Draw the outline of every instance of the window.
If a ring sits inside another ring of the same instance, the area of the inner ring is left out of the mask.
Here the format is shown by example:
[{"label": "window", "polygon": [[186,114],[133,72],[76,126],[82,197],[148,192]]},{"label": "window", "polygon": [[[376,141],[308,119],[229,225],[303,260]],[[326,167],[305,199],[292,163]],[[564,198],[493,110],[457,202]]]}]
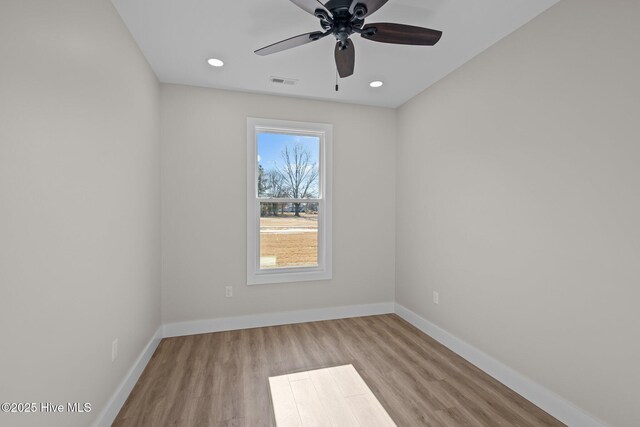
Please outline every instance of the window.
[{"label": "window", "polygon": [[247,122],[248,155],[247,168],[247,280],[248,285],[331,279],[331,155],[332,125],[249,118]]}]

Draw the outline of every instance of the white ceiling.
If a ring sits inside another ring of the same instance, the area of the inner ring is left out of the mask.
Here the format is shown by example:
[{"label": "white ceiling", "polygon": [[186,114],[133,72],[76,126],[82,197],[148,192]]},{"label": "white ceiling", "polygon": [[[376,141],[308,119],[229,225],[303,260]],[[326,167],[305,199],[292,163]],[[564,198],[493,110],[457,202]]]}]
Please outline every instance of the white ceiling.
[{"label": "white ceiling", "polygon": [[[295,35],[320,30],[319,20],[286,0],[112,0],[161,82],[327,100],[388,107],[399,106],[557,2],[557,0],[392,0],[367,19],[366,23],[381,22],[395,22],[437,29],[444,32],[441,41],[434,47],[402,46],[371,42],[353,34],[356,51],[356,70],[353,76],[340,80],[340,92],[335,92],[335,65],[333,57],[335,39],[331,37],[286,51],[263,57],[253,54],[254,50]],[[298,79],[296,86],[277,85],[268,80],[272,76]],[[205,61],[211,57],[221,58],[226,64],[221,68],[213,68]],[[373,80],[382,80],[386,85],[374,90],[367,84]]]}]

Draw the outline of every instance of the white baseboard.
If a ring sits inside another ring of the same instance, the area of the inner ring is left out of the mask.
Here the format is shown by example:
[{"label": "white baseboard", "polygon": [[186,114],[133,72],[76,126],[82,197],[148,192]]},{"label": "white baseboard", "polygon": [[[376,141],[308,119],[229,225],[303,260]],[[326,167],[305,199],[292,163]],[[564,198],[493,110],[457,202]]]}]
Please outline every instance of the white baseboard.
[{"label": "white baseboard", "polygon": [[273,313],[269,313],[194,321],[165,324],[163,328],[163,337],[171,337],[215,332],[280,325],[363,316],[394,313],[394,302],[383,303],[337,307]]},{"label": "white baseboard", "polygon": [[553,392],[547,389],[469,344],[401,305],[395,303],[395,313],[411,324],[439,342],[500,382],[516,392],[562,422],[572,427],[604,427],[608,425],[597,419]]},{"label": "white baseboard", "polygon": [[92,427],[107,427],[111,426],[139,378],[154,353],[162,338],[162,327],[160,327],[153,336],[143,351],[136,360],[112,396],[94,422]]}]

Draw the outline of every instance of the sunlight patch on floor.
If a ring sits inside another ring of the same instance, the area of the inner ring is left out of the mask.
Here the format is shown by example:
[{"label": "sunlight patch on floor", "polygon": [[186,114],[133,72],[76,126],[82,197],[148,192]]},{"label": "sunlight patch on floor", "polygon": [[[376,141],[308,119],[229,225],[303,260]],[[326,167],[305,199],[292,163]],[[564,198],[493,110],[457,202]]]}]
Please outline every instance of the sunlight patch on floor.
[{"label": "sunlight patch on floor", "polygon": [[388,427],[396,425],[352,365],[345,365],[336,367],[308,371],[269,378],[272,399],[277,427],[310,426],[367,427]]}]

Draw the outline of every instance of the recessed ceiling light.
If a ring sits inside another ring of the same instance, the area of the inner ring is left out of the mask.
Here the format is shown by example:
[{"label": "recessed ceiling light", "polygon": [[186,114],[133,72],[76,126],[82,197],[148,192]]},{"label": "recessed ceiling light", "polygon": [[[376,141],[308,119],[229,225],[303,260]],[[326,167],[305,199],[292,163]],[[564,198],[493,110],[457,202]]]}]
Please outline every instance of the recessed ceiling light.
[{"label": "recessed ceiling light", "polygon": [[222,60],[214,58],[212,58],[207,61],[209,65],[210,65],[214,67],[221,67],[225,64],[224,63]]},{"label": "recessed ceiling light", "polygon": [[373,81],[368,85],[373,88],[378,88],[382,86],[383,86],[384,83],[381,81]]}]

